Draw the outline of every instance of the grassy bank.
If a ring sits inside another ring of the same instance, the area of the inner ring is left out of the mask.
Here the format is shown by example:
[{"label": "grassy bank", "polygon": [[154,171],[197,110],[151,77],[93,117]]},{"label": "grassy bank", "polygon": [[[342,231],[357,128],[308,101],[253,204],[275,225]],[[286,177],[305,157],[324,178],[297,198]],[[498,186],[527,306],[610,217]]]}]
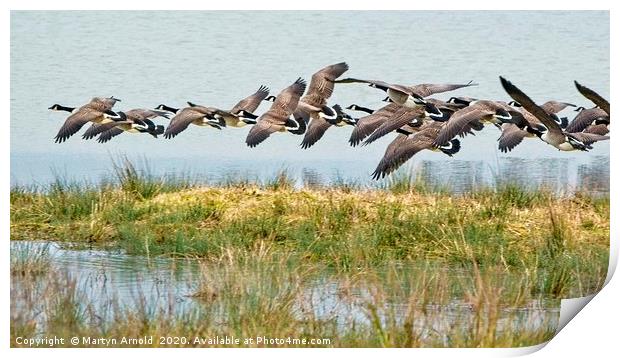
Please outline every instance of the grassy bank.
[{"label": "grassy bank", "polygon": [[11,240],[47,240],[122,250],[131,254],[153,256],[195,257],[214,260],[225,254],[233,259],[249,252],[258,255],[284,254],[303,262],[319,264],[345,271],[379,267],[393,261],[430,261],[470,268],[473,262],[482,267],[501,267],[508,272],[525,272],[537,277],[537,289],[557,297],[588,294],[599,288],[606,274],[609,242],[609,197],[597,198],[578,193],[570,197],[560,197],[545,191],[532,191],[509,185],[455,196],[443,191],[430,190],[420,183],[407,177],[398,178],[380,188],[363,188],[352,185],[295,189],[285,174],[259,185],[231,180],[218,186],[200,187],[181,180],[166,180],[143,175],[130,165],[117,168],[116,180],[96,185],[75,185],[58,181],[43,189],[15,187],[11,191]]},{"label": "grassy bank", "polygon": [[[538,344],[552,337],[558,318],[548,312],[549,303],[557,309],[559,298],[585,295],[600,289],[606,276],[609,247],[609,198],[579,193],[565,197],[543,190],[528,190],[511,184],[454,196],[442,188],[430,188],[410,177],[400,176],[372,189],[351,183],[295,188],[285,173],[262,183],[230,179],[214,186],[201,186],[180,178],[154,178],[127,165],[117,167],[115,178],[96,185],[79,185],[59,180],[47,187],[13,187],[11,191],[11,240],[46,240],[75,247],[120,250],[131,255],[158,256],[193,259],[201,266],[200,275],[191,279],[197,285],[187,298],[199,303],[200,308],[180,315],[173,302],[163,310],[149,306],[138,291],[136,301],[126,306],[113,297],[104,307],[97,303],[106,301],[87,292],[79,278],[55,266],[42,249],[23,249],[11,254],[11,346],[19,336],[45,335],[106,337],[139,336],[199,336],[330,338],[329,344],[309,344],[313,346],[355,347],[359,346],[412,347],[458,346],[463,347],[505,347]],[[318,303],[335,301],[351,310],[326,312]],[[173,346],[210,346],[214,344],[188,342]],[[316,287],[331,287],[332,292],[316,295]],[[162,346],[156,341],[143,346]],[[308,346],[292,342],[285,346]],[[102,346],[97,342],[79,346]]]}]

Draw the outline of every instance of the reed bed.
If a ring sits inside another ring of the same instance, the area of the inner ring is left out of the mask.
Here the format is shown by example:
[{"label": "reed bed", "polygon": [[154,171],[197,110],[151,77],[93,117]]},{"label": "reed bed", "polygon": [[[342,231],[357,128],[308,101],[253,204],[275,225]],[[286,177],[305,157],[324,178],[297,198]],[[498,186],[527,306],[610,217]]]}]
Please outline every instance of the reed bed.
[{"label": "reed bed", "polygon": [[[89,289],[93,284],[55,267],[36,280],[22,280],[17,276],[12,276],[11,303],[11,346],[17,346],[16,338],[41,336],[107,338],[106,342],[99,340],[80,341],[76,346],[66,341],[66,347],[161,347],[165,346],[186,347],[218,346],[230,347],[512,347],[538,344],[552,337],[557,325],[558,301],[545,298],[517,276],[507,275],[502,267],[455,272],[446,266],[428,265],[415,267],[392,263],[378,269],[363,269],[353,274],[298,261],[291,255],[255,255],[227,252],[214,261],[202,261],[190,298],[197,308],[185,312],[171,299],[168,304],[155,307],[148,304],[143,291],[136,291],[130,304],[121,304],[117,298]],[[255,341],[237,344],[203,341],[208,338],[229,336],[241,338],[260,337],[284,339],[280,344]],[[151,341],[132,344],[122,344],[122,337],[154,337]],[[176,343],[164,342],[160,337],[185,337]],[[291,339],[306,340],[305,344]]]}]

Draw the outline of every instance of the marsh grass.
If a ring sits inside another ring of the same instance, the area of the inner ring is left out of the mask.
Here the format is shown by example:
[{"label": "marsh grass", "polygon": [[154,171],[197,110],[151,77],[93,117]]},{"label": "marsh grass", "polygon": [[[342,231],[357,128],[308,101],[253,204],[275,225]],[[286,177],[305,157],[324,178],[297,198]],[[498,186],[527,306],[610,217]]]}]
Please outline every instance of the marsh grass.
[{"label": "marsh grass", "polygon": [[[273,244],[265,242],[255,247],[255,253],[231,250],[223,252],[216,258],[201,261],[197,276],[189,279],[196,284],[186,299],[192,300],[196,308],[188,311],[177,306],[178,299],[173,295],[165,304],[154,305],[139,288],[128,302],[91,288],[100,286],[55,268],[48,270],[40,280],[22,281],[11,287],[11,345],[17,336],[33,334],[117,338],[124,337],[159,336],[212,337],[217,336],[258,337],[328,338],[331,342],[313,346],[327,347],[511,347],[537,344],[551,338],[556,328],[558,303],[521,287],[520,275],[507,274],[502,267],[478,268],[457,271],[446,265],[390,262],[380,267],[362,267],[354,274],[299,260],[294,254],[275,254]],[[192,340],[179,346],[207,346]],[[98,343],[87,344],[81,343],[77,346],[102,346]],[[161,346],[156,338],[154,343],[142,346]],[[300,346],[292,342],[282,346]],[[248,346],[266,346],[254,343]]]},{"label": "marsh grass", "polygon": [[536,283],[534,290],[559,296],[588,294],[599,288],[607,268],[609,232],[609,197],[591,197],[582,191],[571,197],[559,196],[547,190],[526,189],[514,184],[502,184],[494,188],[481,189],[457,196],[437,187],[429,188],[414,174],[398,174],[378,188],[364,188],[351,183],[333,187],[297,188],[286,170],[261,184],[237,178],[212,186],[200,186],[186,178],[155,177],[146,166],[140,169],[128,161],[115,164],[115,177],[98,185],[78,184],[58,179],[46,188],[14,186],[11,190],[11,240],[48,240],[117,249],[136,255],[217,258],[225,251],[252,252],[261,245],[269,245],[271,254],[292,255],[301,262],[319,263],[334,269],[351,271],[401,260],[433,260],[471,269],[473,263],[482,267],[500,266],[509,271],[527,271]]},{"label": "marsh grass", "polygon": [[18,246],[11,246],[10,258],[11,258],[10,266],[12,275],[20,276],[26,279],[45,274],[50,269],[51,260],[49,250],[50,244],[48,243],[41,245],[35,245],[31,243],[25,243]]}]

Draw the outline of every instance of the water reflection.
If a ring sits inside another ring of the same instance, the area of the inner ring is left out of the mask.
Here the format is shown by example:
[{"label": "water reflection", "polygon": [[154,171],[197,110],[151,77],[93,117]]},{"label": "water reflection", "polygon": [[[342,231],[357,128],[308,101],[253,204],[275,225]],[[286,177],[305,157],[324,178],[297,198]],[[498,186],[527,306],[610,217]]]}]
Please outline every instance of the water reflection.
[{"label": "water reflection", "polygon": [[[189,259],[153,258],[126,255],[119,252],[106,252],[94,250],[74,250],[61,248],[58,244],[37,242],[11,242],[11,255],[17,255],[20,249],[32,249],[38,246],[47,245],[53,267],[66,276],[67,282],[75,279],[77,288],[76,297],[84,306],[79,310],[92,312],[97,325],[113,322],[120,310],[127,308],[142,310],[149,315],[164,314],[185,319],[202,313],[217,312],[217,308],[209,307],[209,300],[192,297],[203,279],[198,260]],[[300,320],[307,316],[320,320],[332,320],[342,329],[360,324],[369,325],[371,318],[368,314],[369,305],[378,304],[377,311],[383,324],[390,318],[400,325],[407,315],[408,301],[389,299],[385,305],[381,299],[377,300],[373,284],[351,285],[350,281],[327,275],[318,278],[303,289],[296,300],[295,309]],[[424,339],[428,335],[447,335],[455,324],[471,320],[473,313],[471,304],[460,297],[448,298],[447,303],[419,302],[426,315],[413,323]],[[533,300],[522,303],[519,307],[505,308],[500,313],[497,326],[499,330],[506,329],[553,329],[559,316],[558,300]],[[11,278],[11,314],[18,314],[28,300],[25,295],[33,293],[28,289],[32,283]],[[453,268],[449,273],[450,279],[460,281],[471,279],[465,271]],[[219,277],[220,269],[216,265],[211,268],[213,277]],[[40,279],[34,284],[41,290],[45,290],[45,283]],[[39,315],[37,319],[40,325],[45,322],[45,317]],[[404,279],[403,287],[411,283]]]}]

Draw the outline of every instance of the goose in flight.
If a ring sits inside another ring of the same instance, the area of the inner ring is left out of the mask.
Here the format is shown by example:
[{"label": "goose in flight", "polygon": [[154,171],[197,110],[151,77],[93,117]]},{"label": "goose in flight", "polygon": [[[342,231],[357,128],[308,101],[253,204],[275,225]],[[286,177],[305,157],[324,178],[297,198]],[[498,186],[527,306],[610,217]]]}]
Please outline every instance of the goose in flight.
[{"label": "goose in flight", "polygon": [[419,129],[416,129],[406,126],[397,130],[398,135],[388,146],[383,157],[372,174],[372,178],[376,180],[383,178],[396,170],[417,153],[424,150],[440,151],[449,156],[455,155],[461,148],[459,139],[452,139],[446,144],[438,147],[434,143],[441,130],[448,122],[433,122],[431,121],[423,124]]},{"label": "goose in flight", "polygon": [[393,84],[377,80],[368,80],[352,78],[347,78],[340,80],[335,80],[334,83],[366,83],[371,87],[380,89],[386,92],[390,100],[402,106],[413,108],[420,106],[424,106],[426,102],[424,98],[434,94],[441,93],[471,86],[478,85],[471,81],[466,84],[420,84],[411,86],[407,86],[398,84]]},{"label": "goose in flight", "polygon": [[306,127],[306,123],[303,117],[293,115],[297,108],[300,99],[304,92],[306,87],[306,83],[302,78],[298,78],[294,83],[280,92],[276,97],[269,110],[259,117],[256,124],[251,128],[246,138],[246,144],[250,147],[255,147],[269,137],[272,133],[279,132],[289,132],[295,134],[304,134]]},{"label": "goose in flight", "polygon": [[215,118],[215,114],[223,112],[217,108],[207,107],[192,104],[182,109],[174,108],[161,104],[154,109],[172,113],[174,115],[164,133],[164,138],[169,139],[173,138],[186,129],[191,124],[199,126],[209,126],[219,130],[226,126],[226,124],[224,120],[220,118]]},{"label": "goose in flight", "polygon": [[[586,151],[592,148],[591,145],[595,142],[609,139],[609,137],[591,133],[575,132],[577,133],[568,133],[561,128],[555,115],[547,113],[543,108],[539,106],[523,92],[508,80],[500,76],[500,81],[503,87],[506,91],[513,99],[521,104],[523,108],[536,117],[544,125],[544,130],[530,129],[545,142],[553,146],[562,151],[568,151],[577,150]],[[520,122],[519,126],[523,127],[527,126],[527,123]]]},{"label": "goose in flight", "polygon": [[121,100],[113,97],[108,98],[98,97],[91,98],[90,102],[78,108],[67,107],[56,104],[48,108],[54,111],[66,111],[71,113],[67,118],[55,137],[55,142],[60,143],[64,142],[71,136],[78,132],[86,123],[90,122],[99,124],[121,120],[121,116],[111,110],[116,103]]},{"label": "goose in flight", "polygon": [[135,133],[147,133],[156,138],[160,134],[164,134],[164,126],[155,124],[152,120],[158,117],[169,118],[169,112],[157,110],[143,109],[133,109],[126,112],[118,111],[123,120],[101,124],[94,124],[86,131],[82,137],[84,139],[90,139],[98,135],[98,142],[104,143],[110,140],[114,137],[124,132]]}]

